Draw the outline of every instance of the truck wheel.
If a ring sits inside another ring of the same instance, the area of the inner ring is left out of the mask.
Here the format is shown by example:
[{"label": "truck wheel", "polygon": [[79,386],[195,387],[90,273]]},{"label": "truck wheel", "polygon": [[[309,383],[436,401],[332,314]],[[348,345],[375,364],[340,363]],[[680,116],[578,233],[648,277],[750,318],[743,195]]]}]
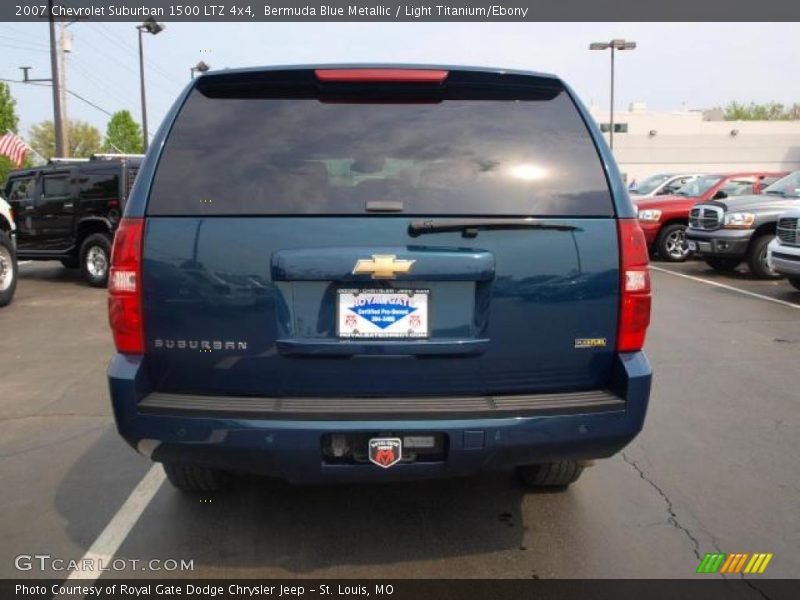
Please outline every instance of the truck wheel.
[{"label": "truck wheel", "polygon": [[723,272],[733,272],[742,260],[735,258],[721,257],[709,256],[704,259],[707,265],[716,271]]},{"label": "truck wheel", "polygon": [[187,492],[209,492],[216,491],[223,488],[228,481],[228,477],[225,472],[191,464],[170,462],[164,462],[162,465],[168,479],[173,486],[178,489]]},{"label": "truck wheel", "polygon": [[686,225],[679,223],[673,223],[661,228],[656,241],[656,249],[661,259],[671,262],[682,262],[686,260],[690,253],[685,238]]},{"label": "truck wheel", "polygon": [[575,461],[567,460],[535,465],[525,465],[516,467],[516,474],[518,479],[525,487],[532,488],[565,488],[569,485],[577,480],[583,471],[583,466]]},{"label": "truck wheel", "polygon": [[751,273],[757,277],[763,279],[778,279],[782,276],[767,265],[767,248],[773,237],[772,235],[762,235],[751,242],[746,259]]},{"label": "truck wheel", "polygon": [[79,267],[81,262],[76,258],[72,257],[70,258],[61,259],[60,261],[63,266],[68,269],[74,269]]},{"label": "truck wheel", "polygon": [[111,238],[105,234],[92,234],[87,237],[81,245],[80,256],[80,264],[83,277],[91,286],[98,287],[104,287],[107,283],[110,265],[111,245]]},{"label": "truck wheel", "polygon": [[788,277],[790,278],[787,278],[789,283],[798,290],[800,290],[800,278],[792,277]]},{"label": "truck wheel", "polygon": [[14,295],[17,282],[18,267],[14,247],[12,241],[7,233],[0,231],[0,307],[8,305],[12,300]]}]

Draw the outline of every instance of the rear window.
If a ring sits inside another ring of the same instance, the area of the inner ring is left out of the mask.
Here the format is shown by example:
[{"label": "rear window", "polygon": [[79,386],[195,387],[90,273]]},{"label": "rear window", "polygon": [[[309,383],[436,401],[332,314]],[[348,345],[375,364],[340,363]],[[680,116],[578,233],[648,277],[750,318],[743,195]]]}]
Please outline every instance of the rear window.
[{"label": "rear window", "polygon": [[327,93],[315,84],[288,92],[284,89],[199,84],[186,101],[166,141],[151,191],[148,214],[160,215],[317,214],[363,214],[368,202],[389,202],[402,207],[403,214],[522,215],[554,215],[608,216],[614,212],[604,172],[589,132],[570,96],[550,79],[549,87],[508,86],[500,92],[490,87],[447,82],[443,89],[400,98],[363,96],[355,89]]}]

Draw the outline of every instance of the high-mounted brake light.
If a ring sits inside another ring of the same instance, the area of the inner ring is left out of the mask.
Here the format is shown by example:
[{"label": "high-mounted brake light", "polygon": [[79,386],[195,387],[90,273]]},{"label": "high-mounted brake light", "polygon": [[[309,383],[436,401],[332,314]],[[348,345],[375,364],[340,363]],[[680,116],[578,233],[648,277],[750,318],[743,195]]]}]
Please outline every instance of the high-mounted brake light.
[{"label": "high-mounted brake light", "polygon": [[641,351],[645,341],[646,332],[650,322],[651,302],[651,289],[647,243],[637,219],[619,219],[618,224],[620,259],[620,309],[617,342],[617,350],[621,352]]},{"label": "high-mounted brake light", "polygon": [[406,83],[442,83],[450,73],[446,70],[418,69],[396,69],[363,68],[359,69],[318,69],[314,71],[318,81],[327,82],[365,83],[391,83],[395,82]]},{"label": "high-mounted brake light", "polygon": [[117,350],[126,354],[144,354],[144,340],[141,295],[141,257],[144,220],[139,218],[123,218],[115,236],[112,253],[108,287],[108,299],[109,321]]}]

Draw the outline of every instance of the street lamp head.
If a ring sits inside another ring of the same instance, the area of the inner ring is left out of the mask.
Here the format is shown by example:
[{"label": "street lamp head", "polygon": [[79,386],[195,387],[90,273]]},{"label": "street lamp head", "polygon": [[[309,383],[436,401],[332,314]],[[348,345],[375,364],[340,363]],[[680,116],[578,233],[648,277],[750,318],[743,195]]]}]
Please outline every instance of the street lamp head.
[{"label": "street lamp head", "polygon": [[165,25],[157,22],[153,17],[148,17],[142,24],[136,27],[140,30],[151,34],[156,35],[165,29],[166,27]]},{"label": "street lamp head", "polygon": [[627,41],[623,39],[614,39],[609,44],[617,50],[631,50],[636,48],[636,43],[631,41]]},{"label": "street lamp head", "polygon": [[595,42],[590,44],[589,49],[592,50],[605,50],[609,48],[611,46],[607,43],[601,42]]}]

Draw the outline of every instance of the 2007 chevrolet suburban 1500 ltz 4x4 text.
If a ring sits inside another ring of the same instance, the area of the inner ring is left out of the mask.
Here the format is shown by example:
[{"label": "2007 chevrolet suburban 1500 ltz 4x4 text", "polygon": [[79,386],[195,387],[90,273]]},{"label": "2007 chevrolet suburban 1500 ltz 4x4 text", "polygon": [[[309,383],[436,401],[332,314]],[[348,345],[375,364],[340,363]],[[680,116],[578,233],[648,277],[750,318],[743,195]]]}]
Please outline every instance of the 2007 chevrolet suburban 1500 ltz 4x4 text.
[{"label": "2007 chevrolet suburban 1500 ltz 4x4 text", "polygon": [[586,461],[614,455],[643,428],[652,371],[643,350],[651,303],[647,245],[613,159],[591,117],[566,84],[552,75],[468,68],[329,66],[250,69],[209,73],[192,82],[168,114],[143,163],[115,240],[109,284],[109,314],[117,351],[109,368],[110,391],[119,432],[134,448],[162,463],[172,484],[187,491],[219,488],[230,471],[254,472],[298,482],[379,481],[465,475],[485,469],[515,467],[524,485],[566,486],[577,479]]}]

